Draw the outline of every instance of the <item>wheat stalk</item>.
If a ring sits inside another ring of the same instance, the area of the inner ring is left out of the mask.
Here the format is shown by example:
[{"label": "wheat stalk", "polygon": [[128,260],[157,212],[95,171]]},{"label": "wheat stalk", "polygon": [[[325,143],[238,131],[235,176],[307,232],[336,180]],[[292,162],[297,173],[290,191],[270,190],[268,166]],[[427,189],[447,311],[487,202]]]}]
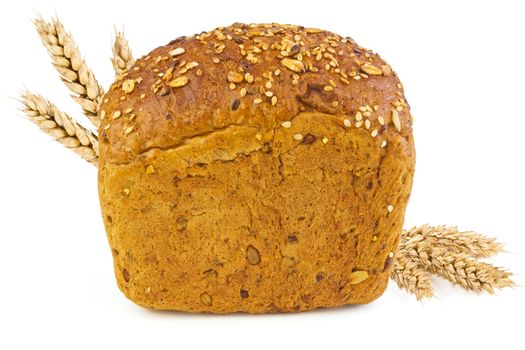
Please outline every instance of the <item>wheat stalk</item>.
[{"label": "wheat stalk", "polygon": [[111,60],[116,74],[116,79],[120,79],[125,76],[125,75],[133,65],[134,65],[135,61],[133,57],[131,49],[127,40],[124,36],[123,32],[117,31],[112,51],[113,52],[113,56]]},{"label": "wheat stalk", "polygon": [[71,35],[67,33],[58,18],[54,18],[51,22],[47,22],[40,17],[34,20],[34,23],[40,36],[52,59],[54,65],[64,83],[72,93],[72,97],[82,108],[84,113],[93,124],[98,128],[99,122],[97,111],[101,101],[104,91],[95,78],[91,70],[86,64],[81,55]]},{"label": "wheat stalk", "polygon": [[20,95],[21,109],[29,119],[40,127],[40,129],[49,135],[66,147],[73,151],[89,162],[97,166],[98,158],[98,139],[93,133],[79,124],[65,113],[61,111],[53,104],[41,96],[24,90]]},{"label": "wheat stalk", "polygon": [[472,231],[459,231],[457,227],[443,226],[437,226],[433,227],[426,225],[415,227],[403,233],[401,240],[405,241],[410,239],[415,240],[424,240],[434,247],[439,247],[457,253],[464,253],[477,258],[485,258],[494,255],[502,250],[502,245],[493,238],[484,236]]},{"label": "wheat stalk", "polygon": [[400,250],[396,255],[390,275],[390,278],[396,282],[399,287],[416,296],[417,300],[420,300],[424,298],[430,298],[433,296],[432,287],[430,279],[430,273],[420,266],[418,262],[412,260],[410,256],[406,251]]},{"label": "wheat stalk", "polygon": [[468,290],[479,291],[486,291],[492,294],[496,288],[499,289],[515,285],[510,277],[511,273],[489,264],[472,259],[468,253],[462,253],[454,252],[442,247],[435,246],[432,242],[421,240],[416,237],[400,243],[399,249],[407,253],[411,258],[433,274],[440,276]]}]

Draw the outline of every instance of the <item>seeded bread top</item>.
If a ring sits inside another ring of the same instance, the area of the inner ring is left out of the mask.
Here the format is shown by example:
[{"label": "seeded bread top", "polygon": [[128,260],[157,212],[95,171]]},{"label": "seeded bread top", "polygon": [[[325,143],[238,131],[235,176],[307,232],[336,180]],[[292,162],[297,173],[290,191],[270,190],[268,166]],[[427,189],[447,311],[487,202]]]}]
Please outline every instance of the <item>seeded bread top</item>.
[{"label": "seeded bread top", "polygon": [[[287,127],[294,116],[303,111],[323,113],[338,116],[342,128],[364,128],[373,138],[386,133],[400,133],[405,136],[411,135],[411,118],[401,85],[395,73],[377,54],[361,47],[353,40],[323,30],[290,25],[268,24],[236,24],[189,37],[181,37],[139,59],[126,75],[112,85],[100,108],[100,148],[101,160],[119,163],[128,162],[136,156],[154,148],[165,148],[177,146],[192,136],[205,134],[230,125],[247,125],[259,127],[262,135],[271,135],[275,127]],[[267,141],[265,136],[259,136],[258,141]]]}]

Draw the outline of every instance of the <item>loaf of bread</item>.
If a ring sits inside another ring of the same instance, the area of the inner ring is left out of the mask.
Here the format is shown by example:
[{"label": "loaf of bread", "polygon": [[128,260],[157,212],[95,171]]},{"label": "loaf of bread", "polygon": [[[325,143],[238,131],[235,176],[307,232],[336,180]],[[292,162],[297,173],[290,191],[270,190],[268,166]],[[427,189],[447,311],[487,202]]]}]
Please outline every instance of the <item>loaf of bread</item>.
[{"label": "loaf of bread", "polygon": [[150,309],[221,313],[241,312],[258,313],[303,311],[318,308],[371,302],[384,292],[402,228],[415,165],[411,115],[398,77],[378,55],[360,46],[353,40],[323,30],[287,25],[239,23],[171,41],[138,60],[127,75],[113,83],[100,108],[99,196],[119,288],[133,302]]}]

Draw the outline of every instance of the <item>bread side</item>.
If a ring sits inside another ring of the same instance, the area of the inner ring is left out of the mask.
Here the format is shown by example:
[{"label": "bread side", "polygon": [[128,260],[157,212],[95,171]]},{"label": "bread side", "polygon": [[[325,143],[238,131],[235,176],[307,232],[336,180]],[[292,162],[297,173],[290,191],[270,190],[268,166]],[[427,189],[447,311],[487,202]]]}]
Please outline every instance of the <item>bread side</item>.
[{"label": "bread side", "polygon": [[182,146],[151,150],[124,164],[107,163],[100,169],[99,180],[100,199],[109,240],[113,253],[118,284],[128,298],[148,308],[221,313],[242,311],[254,313],[303,311],[321,307],[370,302],[382,294],[387,284],[391,254],[395,251],[411,186],[414,163],[412,139],[388,132],[381,138],[371,136],[369,130],[343,127],[338,116],[305,112],[292,119],[290,127],[273,122],[276,128],[264,135],[262,127],[235,125],[186,140]]}]

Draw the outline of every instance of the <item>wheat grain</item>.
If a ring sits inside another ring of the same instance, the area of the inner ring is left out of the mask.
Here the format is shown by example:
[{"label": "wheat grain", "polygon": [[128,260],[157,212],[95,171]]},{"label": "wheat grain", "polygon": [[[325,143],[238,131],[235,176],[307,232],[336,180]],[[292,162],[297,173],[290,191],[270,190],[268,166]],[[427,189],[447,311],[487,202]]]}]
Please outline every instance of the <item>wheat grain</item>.
[{"label": "wheat grain", "polygon": [[47,22],[40,17],[33,20],[44,45],[47,49],[52,59],[54,65],[64,83],[73,94],[72,97],[82,108],[84,113],[97,128],[99,124],[97,113],[104,91],[95,78],[91,70],[86,64],[81,55],[71,35],[67,33],[58,18],[54,18],[51,22]]},{"label": "wheat grain", "polygon": [[79,124],[65,113],[59,110],[56,106],[39,95],[24,91],[20,95],[21,109],[29,119],[40,127],[40,129],[52,137],[63,145],[76,153],[89,162],[97,166],[98,160],[98,139],[93,133]]},{"label": "wheat grain", "polygon": [[424,298],[431,298],[433,295],[432,287],[430,279],[430,274],[415,261],[414,262],[405,250],[399,250],[396,255],[390,275],[390,278],[396,282],[399,287],[416,296],[417,300],[420,300]]},{"label": "wheat grain", "polygon": [[468,290],[479,291],[486,291],[492,294],[497,289],[513,286],[514,284],[510,277],[511,273],[486,263],[477,261],[471,258],[468,253],[463,253],[453,252],[448,249],[434,246],[432,242],[418,239],[420,235],[419,235],[400,244],[399,249],[406,252],[413,260],[418,263],[431,273],[442,277]]},{"label": "wheat grain", "polygon": [[493,238],[484,236],[472,231],[459,231],[457,227],[443,226],[434,226],[423,225],[404,232],[401,239],[406,240],[411,239],[424,240],[430,243],[433,247],[446,249],[452,252],[469,254],[470,256],[478,258],[485,258],[494,255],[502,250],[502,245]]},{"label": "wheat grain", "polygon": [[124,36],[123,32],[117,31],[113,47],[113,53],[112,62],[116,75],[116,79],[120,79],[124,77],[131,67],[134,65],[135,61],[133,57],[131,49],[127,40]]}]

